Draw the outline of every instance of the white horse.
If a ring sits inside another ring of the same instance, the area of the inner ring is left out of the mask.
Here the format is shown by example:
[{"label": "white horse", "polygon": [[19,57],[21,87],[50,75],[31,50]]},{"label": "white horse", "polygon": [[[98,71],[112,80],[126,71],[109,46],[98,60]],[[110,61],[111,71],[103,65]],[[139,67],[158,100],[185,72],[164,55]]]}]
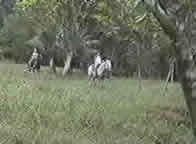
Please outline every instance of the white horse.
[{"label": "white horse", "polygon": [[96,75],[95,66],[96,65],[92,64],[88,67],[88,72],[89,80],[95,80],[96,78],[99,79],[103,79],[107,76],[109,78],[110,78],[112,70],[112,65],[110,60],[106,60],[102,62],[97,69],[97,77]]}]

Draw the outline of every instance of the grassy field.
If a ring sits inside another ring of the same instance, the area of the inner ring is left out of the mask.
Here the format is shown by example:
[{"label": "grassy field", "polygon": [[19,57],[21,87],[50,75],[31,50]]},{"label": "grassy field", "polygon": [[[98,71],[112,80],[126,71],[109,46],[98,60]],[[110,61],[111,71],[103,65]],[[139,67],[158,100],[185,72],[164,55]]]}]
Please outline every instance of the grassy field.
[{"label": "grassy field", "polygon": [[63,79],[60,77],[49,74],[46,70],[38,74],[27,73],[23,73],[24,65],[6,64],[0,64],[0,144],[89,144],[189,144],[191,140],[191,127],[189,118],[187,114],[182,92],[179,84],[169,84],[166,95],[161,95],[161,90],[164,86],[164,82],[146,80],[142,81],[142,90],[138,93],[138,81],[131,79],[114,79],[103,83],[95,87],[89,85],[86,77],[81,74],[73,75]]}]

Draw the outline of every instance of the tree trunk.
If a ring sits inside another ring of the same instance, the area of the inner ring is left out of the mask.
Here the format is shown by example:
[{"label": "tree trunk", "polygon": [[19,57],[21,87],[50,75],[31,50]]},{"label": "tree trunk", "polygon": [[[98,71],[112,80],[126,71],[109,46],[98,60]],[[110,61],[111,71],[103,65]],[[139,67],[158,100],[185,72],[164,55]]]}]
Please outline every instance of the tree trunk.
[{"label": "tree trunk", "polygon": [[[155,6],[151,5],[145,1],[144,1],[148,7],[152,10],[153,14],[158,21],[159,21],[160,25],[173,42],[173,47],[175,51],[176,61],[179,69],[178,70],[179,72],[181,85],[183,90],[187,106],[189,110],[192,122],[193,132],[194,130],[194,134],[196,137],[196,70],[195,65],[193,61],[192,56],[190,52],[190,46],[189,42],[190,42],[189,38],[181,28],[177,25],[172,23],[171,19],[167,16],[161,13]],[[179,22],[180,18],[182,18],[182,16],[178,16],[177,14],[172,17],[177,21],[175,22]],[[182,23],[182,20],[181,23],[185,26],[186,26],[185,21],[184,19]],[[185,17],[187,16],[188,12],[186,11],[187,12],[183,13]],[[186,28],[187,27],[183,28],[186,29]]]},{"label": "tree trunk", "polygon": [[141,53],[140,49],[141,51],[141,46],[143,46],[143,44],[139,45],[139,47],[137,49],[137,59],[138,63],[137,61],[138,65],[137,63],[138,70],[138,74],[136,75],[138,75],[139,83],[139,88],[138,86],[139,90],[139,92],[142,88],[142,82],[141,69],[141,60],[140,57]]},{"label": "tree trunk", "polygon": [[5,20],[9,14],[14,13],[13,9],[16,3],[16,0],[0,0],[0,30],[2,28]]},{"label": "tree trunk", "polygon": [[73,56],[73,53],[72,52],[68,52],[66,58],[66,60],[64,62],[64,67],[62,75],[63,74],[64,77],[66,75],[70,68],[71,61]]},{"label": "tree trunk", "polygon": [[51,58],[50,59],[50,67],[51,71],[55,73],[56,75],[56,66],[54,62],[54,57],[53,57]]}]

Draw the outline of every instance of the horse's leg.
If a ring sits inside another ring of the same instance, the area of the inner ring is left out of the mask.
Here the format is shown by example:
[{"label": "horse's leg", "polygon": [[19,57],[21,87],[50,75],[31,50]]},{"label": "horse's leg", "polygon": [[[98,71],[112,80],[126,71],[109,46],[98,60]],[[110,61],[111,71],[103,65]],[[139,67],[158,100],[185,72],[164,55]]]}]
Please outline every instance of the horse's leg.
[{"label": "horse's leg", "polygon": [[34,73],[35,71],[36,73],[36,63],[35,62],[32,68]]},{"label": "horse's leg", "polygon": [[103,74],[99,76],[98,77],[97,81],[99,88],[103,88],[104,75]]},{"label": "horse's leg", "polygon": [[88,76],[88,84],[91,85],[91,81],[92,77],[90,76]]},{"label": "horse's leg", "polygon": [[104,88],[105,86],[105,84],[106,80],[104,78],[102,82],[101,88]]},{"label": "horse's leg", "polygon": [[93,78],[93,86],[95,87],[97,84],[98,78],[99,77],[95,76]]},{"label": "horse's leg", "polygon": [[39,81],[41,77],[40,74],[40,65],[38,64],[37,70]]},{"label": "horse's leg", "polygon": [[98,80],[99,88],[101,88],[101,90],[104,86],[104,77],[102,76],[100,76]]},{"label": "horse's leg", "polygon": [[110,79],[110,73],[111,72],[107,71],[107,76],[106,74],[107,79]]},{"label": "horse's leg", "polygon": [[112,71],[110,71],[109,75],[110,81],[112,78]]}]

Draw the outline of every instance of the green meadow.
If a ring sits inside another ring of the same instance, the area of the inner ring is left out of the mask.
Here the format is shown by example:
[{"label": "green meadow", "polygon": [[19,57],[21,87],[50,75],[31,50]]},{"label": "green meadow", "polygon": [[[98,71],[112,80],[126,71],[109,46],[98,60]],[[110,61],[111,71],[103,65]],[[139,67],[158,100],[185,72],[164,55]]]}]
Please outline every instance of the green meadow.
[{"label": "green meadow", "polygon": [[97,86],[90,85],[85,74],[80,73],[76,73],[63,78],[59,76],[49,73],[47,69],[43,69],[40,73],[23,73],[24,65],[10,64],[0,64],[0,144],[187,144],[191,143],[192,136],[191,132],[191,124],[180,85],[177,83],[170,83],[163,96],[164,81],[152,80],[142,80],[142,86],[139,90],[139,82],[137,79],[115,78],[97,83]]}]

